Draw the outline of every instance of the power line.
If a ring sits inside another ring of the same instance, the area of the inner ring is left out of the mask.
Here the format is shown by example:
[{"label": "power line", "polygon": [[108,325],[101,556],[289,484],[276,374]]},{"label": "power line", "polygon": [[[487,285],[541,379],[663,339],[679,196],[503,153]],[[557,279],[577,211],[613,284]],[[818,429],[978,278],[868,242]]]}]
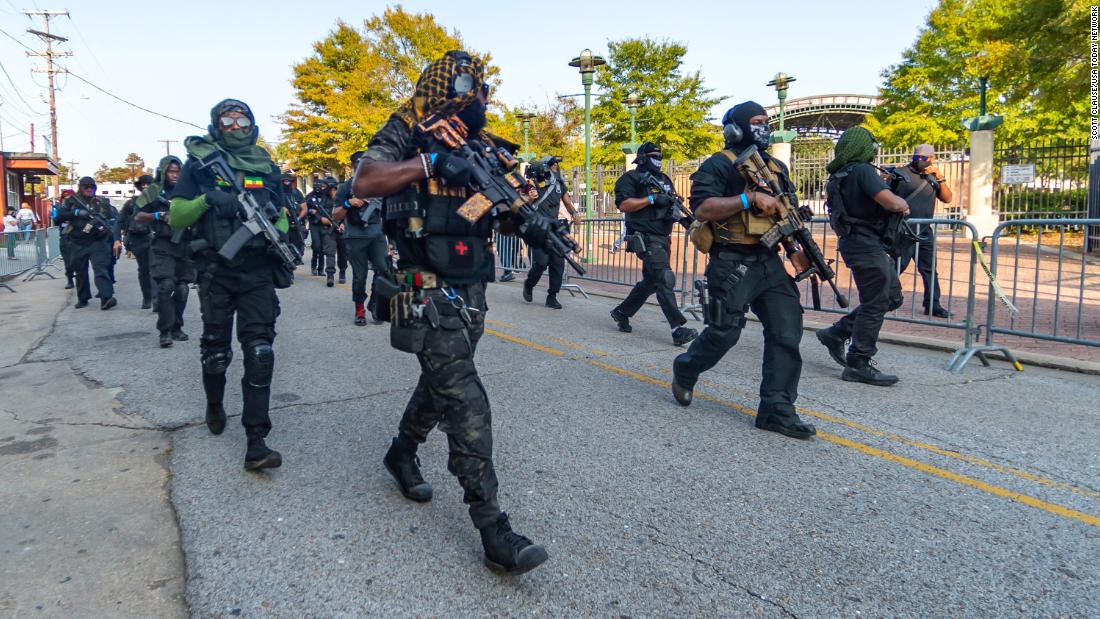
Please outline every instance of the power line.
[{"label": "power line", "polygon": [[34,112],[34,107],[25,100],[4,66],[2,62],[0,62],[0,69],[4,74],[8,81],[11,85],[16,95],[32,113],[32,115],[39,116],[44,116],[46,113],[38,113]]},{"label": "power line", "polygon": [[144,107],[127,100],[99,86],[78,74],[75,73],[68,69],[65,69],[68,75],[79,80],[89,86],[125,104],[150,114],[193,127],[201,130],[205,130],[205,128],[190,122],[169,116]]}]

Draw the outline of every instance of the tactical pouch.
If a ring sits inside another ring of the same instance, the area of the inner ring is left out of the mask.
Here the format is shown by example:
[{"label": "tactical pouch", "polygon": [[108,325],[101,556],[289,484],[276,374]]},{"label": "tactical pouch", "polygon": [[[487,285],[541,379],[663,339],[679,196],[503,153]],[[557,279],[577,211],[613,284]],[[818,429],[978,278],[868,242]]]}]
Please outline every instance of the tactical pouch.
[{"label": "tactical pouch", "polygon": [[440,235],[429,235],[423,240],[429,269],[446,279],[455,278],[468,278],[483,270],[486,263],[486,242],[478,237],[460,237]]},{"label": "tactical pouch", "polygon": [[714,232],[709,222],[694,220],[688,230],[688,236],[690,241],[697,250],[703,253],[709,253],[714,241]]},{"label": "tactical pouch", "polygon": [[289,288],[294,282],[293,268],[281,260],[278,263],[273,265],[273,284],[276,289],[284,289]]},{"label": "tactical pouch", "polygon": [[398,350],[415,354],[422,352],[424,348],[424,343],[430,326],[425,318],[425,308],[431,304],[430,300],[422,297],[418,291],[400,291],[389,300],[391,324],[390,338],[391,346]]},{"label": "tactical pouch", "polygon": [[635,233],[627,237],[627,250],[637,255],[638,258],[644,260],[647,250],[644,238],[640,233]]},{"label": "tactical pouch", "polygon": [[385,322],[389,322],[392,318],[391,309],[391,300],[400,292],[400,288],[391,278],[383,276],[375,279],[372,289],[372,298],[374,298],[374,306],[373,313],[375,319]]}]

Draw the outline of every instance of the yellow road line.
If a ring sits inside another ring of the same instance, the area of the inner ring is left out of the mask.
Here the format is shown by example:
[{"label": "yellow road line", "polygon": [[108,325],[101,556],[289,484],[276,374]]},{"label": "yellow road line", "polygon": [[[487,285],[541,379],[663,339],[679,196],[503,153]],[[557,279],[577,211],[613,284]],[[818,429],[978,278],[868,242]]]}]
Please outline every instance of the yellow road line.
[{"label": "yellow road line", "polygon": [[[818,432],[817,437],[828,442],[851,448],[861,453],[889,461],[916,470],[945,479],[997,496],[1005,498],[1057,515],[1100,528],[1100,517],[1052,503],[935,466],[842,437],[824,432]],[[586,363],[618,375],[656,386],[668,388],[669,382],[593,359],[581,359]],[[551,349],[527,340],[487,329],[486,333],[509,341],[541,350],[553,351],[556,356],[565,356],[562,351]],[[756,416],[755,411],[741,405],[704,394],[697,394],[696,399],[708,401],[726,406],[750,416]]]},{"label": "yellow road line", "polygon": [[[843,425],[876,436],[884,438],[933,453],[990,469],[1005,474],[1011,475],[1049,487],[1068,491],[1094,499],[1100,499],[1100,493],[1086,488],[1082,488],[1069,483],[1046,478],[1028,471],[1004,465],[982,458],[943,448],[926,442],[913,440],[903,436],[874,428],[862,423],[804,407],[797,407],[798,412],[826,421]],[[700,382],[719,390],[739,392],[755,398],[754,394],[702,378]],[[671,370],[650,364],[644,364],[650,368],[668,375],[672,374]]]},{"label": "yellow road line", "polygon": [[554,348],[547,347],[537,343],[504,333],[489,328],[485,328],[485,333],[507,341],[522,345],[539,351],[559,357],[563,357],[567,354],[565,352]]},{"label": "yellow road line", "polygon": [[552,336],[546,336],[548,339],[572,349],[590,353],[594,355],[603,357],[610,356],[610,353],[570,341]]}]

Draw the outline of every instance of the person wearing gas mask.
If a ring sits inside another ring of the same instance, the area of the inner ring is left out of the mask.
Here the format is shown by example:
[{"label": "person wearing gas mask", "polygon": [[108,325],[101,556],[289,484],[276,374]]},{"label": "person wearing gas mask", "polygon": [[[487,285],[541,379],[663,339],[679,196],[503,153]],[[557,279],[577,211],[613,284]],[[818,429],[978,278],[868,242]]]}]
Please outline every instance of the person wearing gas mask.
[{"label": "person wearing gas mask", "polygon": [[[858,290],[860,305],[828,328],[817,331],[816,335],[834,360],[844,368],[842,380],[889,387],[898,381],[898,377],[878,370],[872,362],[878,337],[885,315],[903,304],[902,290],[894,261],[888,254],[883,240],[888,218],[892,213],[908,213],[909,208],[904,199],[893,193],[872,163],[878,146],[871,132],[862,127],[851,127],[844,132],[835,146],[834,159],[825,167],[830,175],[827,187],[827,200],[831,222],[838,236],[838,249],[852,275]],[[849,339],[852,343],[844,350]]]},{"label": "person wearing gas mask", "polygon": [[[351,179],[340,184],[335,197],[333,213],[334,218],[343,225],[348,257],[352,268],[352,294],[355,311],[354,325],[363,326],[367,325],[367,314],[369,311],[374,319],[378,317],[376,285],[378,279],[390,275],[387,241],[382,229],[382,198],[361,199],[351,195]],[[367,275],[370,268],[375,272],[371,289],[370,303],[365,306],[367,299]],[[354,171],[364,152],[360,151],[351,155],[351,166]]]},{"label": "person wearing gas mask", "polygon": [[[706,327],[685,353],[677,356],[673,364],[672,392],[678,404],[689,406],[700,374],[714,367],[738,341],[751,309],[763,325],[764,343],[760,396],[755,427],[795,438],[806,439],[817,433],[813,425],[802,421],[794,408],[802,364],[799,348],[803,330],[800,297],[792,277],[787,273],[777,249],[760,244],[761,234],[771,228],[780,205],[776,197],[759,190],[734,167],[734,161],[748,148],[755,146],[781,184],[794,190],[785,164],[767,154],[770,132],[766,110],[754,101],[746,101],[728,110],[722,119],[725,149],[707,159],[691,177],[690,205],[697,221],[709,223],[714,235],[706,271],[708,301],[704,309]],[[801,252],[788,256],[799,271],[806,269],[805,257]]]},{"label": "person wearing gas mask", "polygon": [[172,347],[174,341],[185,341],[190,338],[182,329],[184,325],[184,314],[188,300],[190,283],[196,279],[190,248],[191,235],[189,230],[175,230],[169,223],[169,202],[167,197],[175,187],[182,169],[181,160],[169,154],[160,160],[154,181],[137,199],[136,204],[139,211],[135,217],[136,222],[149,225],[153,228],[152,255],[152,275],[156,288],[157,324],[160,348]]},{"label": "person wearing gas mask", "polygon": [[137,222],[134,218],[138,212],[136,202],[146,187],[154,182],[154,177],[149,175],[141,175],[134,184],[136,194],[125,202],[120,212],[120,231],[123,238],[124,248],[128,255],[136,259],[138,266],[138,276],[142,299],[141,309],[148,309],[152,308],[153,292],[153,282],[150,271],[151,255],[152,231],[149,224]]},{"label": "person wearing gas mask", "polygon": [[[547,156],[540,161],[530,164],[525,171],[525,175],[533,182],[539,194],[535,204],[539,212],[549,219],[557,221],[561,204],[564,204],[571,217],[575,222],[578,215],[561,177],[559,165],[560,157]],[[532,266],[525,280],[522,293],[525,301],[532,302],[534,289],[544,272],[549,268],[549,283],[545,305],[553,309],[563,309],[557,297],[562,285],[565,266],[565,258],[540,248],[531,247]]]},{"label": "person wearing gas mask", "polygon": [[112,221],[118,220],[118,211],[106,200],[95,195],[97,185],[92,177],[84,177],[79,180],[77,192],[63,201],[56,218],[58,224],[67,224],[68,236],[70,243],[70,260],[76,279],[77,301],[74,308],[82,308],[87,306],[92,296],[89,283],[88,266],[92,268],[101,310],[108,310],[117,305],[111,276],[112,256],[121,252],[122,246],[121,240],[116,237]]},{"label": "person wearing gas mask", "polygon": [[[512,530],[510,519],[498,506],[498,483],[492,457],[493,433],[488,394],[477,373],[474,356],[485,328],[486,284],[495,275],[491,239],[496,226],[506,233],[514,223],[512,215],[483,213],[472,222],[458,211],[474,193],[470,186],[474,167],[464,156],[418,128],[425,121],[439,119],[465,138],[473,149],[511,148],[484,131],[489,94],[483,61],[462,51],[451,51],[429,64],[417,81],[413,95],[373,136],[356,173],[352,193],[360,199],[385,198],[384,228],[399,254],[396,277],[401,288],[390,291],[391,344],[400,350],[417,354],[421,375],[383,462],[406,498],[421,502],[432,499],[432,486],[422,477],[416,452],[437,424],[447,435],[449,450],[448,470],[459,479],[474,527],[480,531],[485,563],[491,570],[514,574],[525,573],[546,561],[546,549]],[[543,246],[551,234],[553,222],[535,214],[516,229],[529,245]]]},{"label": "person wearing gas mask", "polygon": [[[282,465],[282,454],[269,448],[265,440],[271,429],[269,406],[275,356],[273,347],[276,320],[280,312],[276,289],[290,286],[293,272],[272,251],[264,234],[253,235],[230,260],[217,253],[243,224],[240,199],[230,184],[200,163],[203,158],[219,152],[241,180],[240,185],[261,204],[281,204],[281,175],[267,151],[256,144],[259,135],[251,109],[240,100],[226,99],[212,107],[208,135],[187,137],[184,144],[189,156],[170,196],[169,223],[175,231],[192,226],[197,237],[195,258],[199,273],[199,298],[204,329],[200,341],[203,386],[206,398],[206,424],[211,434],[220,435],[225,429],[226,415],[223,403],[227,369],[232,359],[231,339],[234,323],[244,362],[241,386],[243,401],[241,421],[248,439],[243,468],[253,471]],[[273,226],[285,235],[289,227],[285,211],[281,210]]]},{"label": "person wearing gas mask", "polygon": [[[910,216],[914,218],[929,219],[934,217],[936,200],[949,204],[954,196],[937,166],[933,147],[929,144],[921,144],[915,148],[911,162],[905,166],[892,169],[905,180],[897,189],[897,193],[903,197],[910,209]],[[930,224],[918,225],[916,231],[919,237],[917,243],[910,245],[905,255],[899,257],[899,269],[903,273],[916,255],[917,268],[924,284],[923,314],[941,318],[950,318],[951,313],[939,303],[941,298],[938,274],[934,269],[935,245],[935,230]]]},{"label": "person wearing gas mask", "polygon": [[[615,200],[617,208],[624,213],[629,250],[637,254],[642,261],[643,277],[633,288],[625,300],[611,311],[611,316],[623,333],[633,332],[630,320],[651,295],[656,294],[659,305],[670,327],[673,344],[681,346],[695,339],[698,334],[696,330],[686,326],[686,319],[678,307],[675,296],[675,275],[671,268],[671,233],[675,221],[670,215],[674,198],[668,194],[673,184],[671,179],[661,171],[661,149],[655,144],[646,141],[639,148],[634,163],[637,167],[620,176],[615,185]],[[641,171],[648,171],[661,186],[657,187],[643,181]]]},{"label": "person wearing gas mask", "polygon": [[304,225],[300,217],[300,213],[304,205],[306,198],[298,188],[296,175],[292,172],[286,172],[281,177],[282,192],[289,225],[288,237],[291,244],[297,248],[299,255],[304,255],[305,248],[304,235]]}]

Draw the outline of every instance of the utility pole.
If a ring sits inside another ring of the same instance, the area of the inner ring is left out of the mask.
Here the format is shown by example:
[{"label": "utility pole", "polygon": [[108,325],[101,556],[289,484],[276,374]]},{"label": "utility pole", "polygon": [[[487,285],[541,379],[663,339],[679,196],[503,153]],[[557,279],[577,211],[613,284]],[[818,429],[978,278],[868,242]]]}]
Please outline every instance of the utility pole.
[{"label": "utility pole", "polygon": [[[50,18],[61,16],[69,17],[69,11],[64,10],[26,10],[22,11],[29,17],[43,17],[43,30],[27,29],[28,32],[39,37],[45,45],[45,52],[27,52],[28,56],[46,58],[47,69],[34,69],[35,72],[46,72],[48,81],[51,133],[51,158],[54,162],[58,161],[58,147],[57,124],[55,93],[55,74],[65,69],[54,69],[53,57],[67,57],[72,56],[72,52],[54,52],[53,47],[53,42],[64,43],[67,39],[50,33]],[[55,174],[53,181],[55,195],[59,195],[59,178]]]},{"label": "utility pole", "polygon": [[170,144],[172,143],[176,143],[179,141],[177,140],[171,140],[166,139],[162,140],[157,140],[158,142],[165,143],[166,147],[166,155],[171,155],[170,148]]},{"label": "utility pole", "polygon": [[68,168],[69,172],[68,184],[76,184],[76,179],[75,166],[78,162],[73,161],[75,160],[70,160]]}]

